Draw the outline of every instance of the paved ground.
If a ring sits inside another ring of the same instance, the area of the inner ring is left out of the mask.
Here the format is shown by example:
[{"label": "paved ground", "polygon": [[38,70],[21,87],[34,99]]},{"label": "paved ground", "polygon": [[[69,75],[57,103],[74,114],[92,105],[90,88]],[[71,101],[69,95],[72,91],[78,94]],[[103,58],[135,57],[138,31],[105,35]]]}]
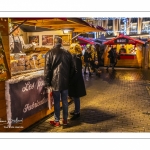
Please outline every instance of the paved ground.
[{"label": "paved ground", "polygon": [[[94,75],[89,79],[88,75],[84,76],[87,92],[87,96],[81,98],[81,118],[74,121],[69,120],[68,126],[52,127],[49,123],[50,120],[53,120],[53,116],[50,117],[34,125],[34,127],[26,129],[25,132],[150,132],[150,74],[150,70],[132,69],[121,69],[117,68],[115,72],[111,72],[111,68],[108,72],[103,68],[100,78]],[[72,102],[69,106],[69,112],[74,109],[74,105]]]}]

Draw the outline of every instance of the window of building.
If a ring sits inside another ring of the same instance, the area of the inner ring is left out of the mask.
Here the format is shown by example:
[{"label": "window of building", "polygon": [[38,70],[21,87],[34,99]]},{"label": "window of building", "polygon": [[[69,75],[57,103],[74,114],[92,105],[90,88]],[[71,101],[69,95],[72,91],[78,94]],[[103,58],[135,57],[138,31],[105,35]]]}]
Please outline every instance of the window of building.
[{"label": "window of building", "polygon": [[108,29],[107,34],[107,36],[112,36],[113,34],[113,20],[108,20],[107,29]]},{"label": "window of building", "polygon": [[138,23],[138,18],[131,18],[131,23]]},{"label": "window of building", "polygon": [[130,27],[130,33],[128,34],[137,34],[138,32],[137,33],[138,25],[138,18],[131,18]]},{"label": "window of building", "polygon": [[123,17],[120,21],[120,24],[123,25],[124,25],[124,21]]},{"label": "window of building", "polygon": [[150,18],[144,18],[143,17],[142,22],[150,21]]},{"label": "window of building", "polygon": [[120,28],[120,33],[124,33],[124,25],[121,25]]},{"label": "window of building", "polygon": [[137,23],[131,23],[130,28],[130,34],[137,34]]},{"label": "window of building", "polygon": [[141,32],[144,33],[150,33],[150,18],[143,18],[142,21],[142,28]]}]

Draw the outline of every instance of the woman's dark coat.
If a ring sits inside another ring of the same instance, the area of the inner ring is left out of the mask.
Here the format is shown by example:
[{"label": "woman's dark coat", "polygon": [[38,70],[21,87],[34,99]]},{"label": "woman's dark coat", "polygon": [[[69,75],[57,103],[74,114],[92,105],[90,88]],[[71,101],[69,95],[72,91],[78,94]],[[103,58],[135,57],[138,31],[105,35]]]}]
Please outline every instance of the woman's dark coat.
[{"label": "woman's dark coat", "polygon": [[73,78],[71,79],[71,83],[69,87],[69,95],[70,97],[74,97],[78,98],[76,97],[81,97],[86,95],[86,91],[84,82],[82,72],[82,65],[81,56],[80,54],[78,55],[72,55],[73,57],[74,65],[76,69],[75,68],[76,72],[74,74]]}]

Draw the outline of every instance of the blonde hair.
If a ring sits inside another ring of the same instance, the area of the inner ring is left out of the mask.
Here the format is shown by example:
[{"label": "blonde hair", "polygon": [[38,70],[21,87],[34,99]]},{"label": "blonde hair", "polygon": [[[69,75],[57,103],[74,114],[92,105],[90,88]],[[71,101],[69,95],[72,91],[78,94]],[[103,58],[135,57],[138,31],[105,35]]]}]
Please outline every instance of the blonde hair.
[{"label": "blonde hair", "polygon": [[82,50],[81,46],[77,43],[73,43],[70,45],[69,52],[72,54],[82,54]]},{"label": "blonde hair", "polygon": [[95,45],[91,45],[90,47],[92,59],[95,60],[93,59],[99,57],[97,56],[97,52],[94,46]]}]

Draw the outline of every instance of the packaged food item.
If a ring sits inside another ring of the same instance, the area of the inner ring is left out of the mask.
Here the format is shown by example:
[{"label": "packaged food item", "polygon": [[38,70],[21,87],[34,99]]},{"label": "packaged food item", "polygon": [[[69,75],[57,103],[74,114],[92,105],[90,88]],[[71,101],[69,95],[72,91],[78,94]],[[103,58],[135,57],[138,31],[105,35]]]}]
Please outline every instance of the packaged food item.
[{"label": "packaged food item", "polygon": [[38,65],[39,64],[38,60],[30,60],[29,63],[31,65]]},{"label": "packaged food item", "polygon": [[23,58],[24,59],[19,59],[17,65],[20,66],[25,66],[25,59]]},{"label": "packaged food item", "polygon": [[25,64],[25,66],[28,66],[30,64],[29,61],[26,61]]},{"label": "packaged food item", "polygon": [[38,67],[38,65],[34,65],[30,64],[31,69],[37,69]]},{"label": "packaged food item", "polygon": [[10,60],[14,60],[14,56],[12,55],[10,55]]},{"label": "packaged food item", "polygon": [[11,72],[17,72],[17,67],[11,67]]},{"label": "packaged food item", "polygon": [[42,55],[43,54],[39,54],[37,58],[37,60],[39,60],[43,58]]},{"label": "packaged food item", "polygon": [[25,66],[17,66],[18,71],[24,71],[25,70]]},{"label": "packaged food item", "polygon": [[45,63],[45,59],[40,59],[38,62],[39,64],[44,63]]},{"label": "packaged food item", "polygon": [[25,65],[25,70],[30,70],[31,68],[30,64],[29,66],[28,64],[26,67]]},{"label": "packaged food item", "polygon": [[45,65],[45,63],[42,63],[38,65],[39,68],[43,68]]},{"label": "packaged food item", "polygon": [[11,69],[12,67],[16,67],[18,63],[18,60],[12,60],[11,59],[10,64]]}]

